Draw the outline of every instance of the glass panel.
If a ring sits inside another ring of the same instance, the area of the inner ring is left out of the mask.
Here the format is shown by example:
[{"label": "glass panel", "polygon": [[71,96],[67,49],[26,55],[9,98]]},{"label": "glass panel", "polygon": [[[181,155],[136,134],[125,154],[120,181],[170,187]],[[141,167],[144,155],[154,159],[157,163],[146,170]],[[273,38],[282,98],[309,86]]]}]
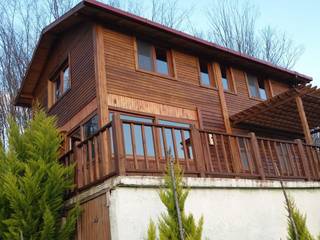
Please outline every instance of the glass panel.
[{"label": "glass panel", "polygon": [[161,151],[161,155],[163,159],[165,156],[165,146],[163,137],[162,130],[163,129],[159,128],[159,135],[160,139]]},{"label": "glass panel", "polygon": [[61,82],[59,74],[54,83],[55,85],[55,100],[56,100],[60,99],[61,95]]},{"label": "glass panel", "polygon": [[65,92],[70,89],[70,71],[69,67],[66,67],[64,71],[63,72],[63,84],[64,84],[63,88],[63,92]]},{"label": "glass panel", "polygon": [[205,86],[210,86],[210,80],[208,68],[208,63],[206,62],[200,61],[200,74],[201,84]]},{"label": "glass panel", "polygon": [[69,150],[70,150],[79,143],[81,142],[81,131],[79,126],[75,131],[73,131],[69,137]]},{"label": "glass panel", "polygon": [[170,156],[174,156],[174,147],[173,140],[172,136],[171,129],[165,129],[165,134],[167,145],[167,150],[169,154],[170,152]]},{"label": "glass panel", "polygon": [[182,158],[183,159],[185,158],[184,154],[184,150],[183,145],[182,138],[180,130],[174,130],[175,137],[177,146],[177,150],[178,158]]},{"label": "glass panel", "polygon": [[167,55],[167,51],[165,49],[157,48],[155,49],[156,53],[156,64],[157,72],[164,74],[168,74],[169,73],[168,68]]},{"label": "glass panel", "polygon": [[149,44],[141,41],[137,41],[138,55],[138,60],[139,68],[146,70],[151,71],[153,70],[152,61],[152,46]]},{"label": "glass panel", "polygon": [[266,92],[265,88],[264,81],[263,79],[259,79],[258,82],[259,90],[259,94],[261,99],[266,100],[267,98]]},{"label": "glass panel", "polygon": [[250,94],[253,97],[259,97],[259,92],[257,88],[257,81],[258,81],[257,77],[250,74],[247,74],[248,81]]},{"label": "glass panel", "polygon": [[190,124],[185,123],[181,123],[169,121],[163,120],[159,120],[159,123],[165,125],[177,127],[181,127],[188,128],[190,127]]},{"label": "glass panel", "polygon": [[120,119],[123,120],[138,122],[147,123],[152,123],[153,121],[152,119],[148,118],[138,117],[126,115],[120,115]]},{"label": "glass panel", "polygon": [[134,135],[135,142],[136,154],[142,156],[144,155],[143,143],[142,138],[142,133],[141,126],[137,125],[135,125],[134,128],[134,133],[135,137]]},{"label": "glass panel", "polygon": [[123,124],[123,134],[125,147],[125,151],[126,155],[131,155],[133,154],[132,147],[131,133],[130,126],[129,124]]},{"label": "glass panel", "polygon": [[243,141],[246,141],[242,138],[240,138],[238,139],[240,150],[239,148],[240,152],[240,156],[243,168],[246,170],[249,170],[249,161],[245,146],[245,142]]},{"label": "glass panel", "polygon": [[146,140],[145,138],[146,143],[147,153],[148,156],[155,156],[155,152],[153,138],[152,128],[147,126],[145,128],[145,134]]},{"label": "glass panel", "polygon": [[188,158],[191,159],[193,159],[193,152],[191,143],[190,132],[186,130],[185,129],[184,134],[186,143],[187,149]]},{"label": "glass panel", "polygon": [[95,133],[97,132],[99,128],[98,127],[98,116],[96,115],[93,117],[83,125],[84,133],[84,137],[85,139],[90,137]]},{"label": "glass panel", "polygon": [[227,76],[227,70],[225,66],[224,65],[220,65],[221,76],[223,88],[225,90],[230,90],[229,85],[228,79]]}]

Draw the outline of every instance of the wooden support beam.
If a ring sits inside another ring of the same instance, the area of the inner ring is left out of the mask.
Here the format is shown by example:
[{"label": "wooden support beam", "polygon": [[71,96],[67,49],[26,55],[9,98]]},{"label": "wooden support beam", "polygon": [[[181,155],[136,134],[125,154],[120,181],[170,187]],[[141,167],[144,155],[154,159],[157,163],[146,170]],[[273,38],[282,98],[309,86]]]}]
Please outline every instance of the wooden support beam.
[{"label": "wooden support beam", "polygon": [[113,140],[114,146],[114,151],[116,170],[119,175],[125,175],[126,171],[125,164],[126,159],[125,158],[125,151],[123,143],[124,143],[123,138],[122,130],[122,126],[119,113],[115,113],[113,114],[112,125]]},{"label": "wooden support beam", "polygon": [[298,96],[295,98],[299,115],[305,137],[306,143],[308,144],[312,144],[313,142],[311,135],[309,126],[306,115],[304,109],[303,103],[301,98],[302,97]]},{"label": "wooden support beam", "polygon": [[225,98],[224,91],[222,83],[222,78],[219,64],[218,63],[214,63],[213,66],[215,78],[217,84],[219,97],[221,105],[221,109],[224,123],[225,127],[227,133],[230,134],[232,133],[231,123],[230,122],[228,110]]},{"label": "wooden support beam", "polygon": [[[94,50],[94,56],[95,74],[97,107],[98,119],[100,128],[107,124],[109,115],[108,112],[108,103],[107,86],[106,71],[105,67],[104,44],[104,32],[103,28],[99,25],[94,24],[93,28]],[[103,132],[101,138],[102,143],[101,146],[101,160],[103,161],[102,168],[103,175],[107,175],[110,171],[110,167],[108,163],[109,152],[106,132]]]}]

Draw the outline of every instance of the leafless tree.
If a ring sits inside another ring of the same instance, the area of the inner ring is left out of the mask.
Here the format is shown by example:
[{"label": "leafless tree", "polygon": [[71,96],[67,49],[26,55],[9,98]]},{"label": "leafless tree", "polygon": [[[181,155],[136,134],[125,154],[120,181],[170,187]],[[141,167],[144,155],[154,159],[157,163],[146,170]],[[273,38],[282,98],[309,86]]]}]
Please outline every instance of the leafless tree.
[{"label": "leafless tree", "polygon": [[303,52],[303,47],[294,43],[287,35],[286,33],[278,31],[270,26],[263,27],[262,29],[258,29],[257,22],[259,15],[259,11],[257,7],[249,2],[243,2],[241,3],[237,0],[232,0],[216,1],[218,0],[212,2],[211,8],[209,9],[207,13],[209,25],[209,32],[208,36],[210,40],[224,46],[249,55],[257,57],[278,65],[288,68],[292,68]]}]

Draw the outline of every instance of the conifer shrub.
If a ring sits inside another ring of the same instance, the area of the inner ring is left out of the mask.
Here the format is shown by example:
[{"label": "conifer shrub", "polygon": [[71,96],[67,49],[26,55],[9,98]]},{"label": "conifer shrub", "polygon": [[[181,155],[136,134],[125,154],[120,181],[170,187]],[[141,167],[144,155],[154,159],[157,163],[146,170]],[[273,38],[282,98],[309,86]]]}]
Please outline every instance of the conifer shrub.
[{"label": "conifer shrub", "polygon": [[9,132],[9,144],[6,149],[1,145],[0,150],[0,240],[65,240],[72,239],[75,229],[76,220],[80,212],[78,204],[66,213],[64,202],[65,192],[73,188],[73,176],[74,166],[66,167],[59,163],[59,147],[61,142],[61,138],[56,127],[56,121],[54,117],[49,117],[41,110],[35,110],[34,117],[28,124],[24,131],[20,130],[17,124],[11,121]]}]

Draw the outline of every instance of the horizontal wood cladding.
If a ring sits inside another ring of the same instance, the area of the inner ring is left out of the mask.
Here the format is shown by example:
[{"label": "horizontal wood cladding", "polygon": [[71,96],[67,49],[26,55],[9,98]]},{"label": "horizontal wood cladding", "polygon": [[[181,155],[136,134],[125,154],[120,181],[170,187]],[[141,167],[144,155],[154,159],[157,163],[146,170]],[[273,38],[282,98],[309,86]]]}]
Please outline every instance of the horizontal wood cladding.
[{"label": "horizontal wood cladding", "polygon": [[203,127],[224,130],[219,97],[216,90],[200,87],[199,83],[197,63],[197,58],[192,56],[175,51],[173,53],[176,69],[177,79],[168,78],[136,70],[135,66],[134,45],[134,38],[130,36],[107,29],[104,29],[104,36],[106,67],[106,71],[108,86],[108,93],[116,95],[124,96],[147,101],[191,110],[204,109],[203,114],[204,123]]},{"label": "horizontal wood cladding", "polygon": [[290,87],[287,84],[279,82],[273,80],[269,80],[271,81],[271,84],[274,95],[277,95],[288,90],[289,90]]},{"label": "horizontal wood cladding", "polygon": [[167,116],[172,118],[183,119],[191,120],[196,121],[198,120],[197,113],[195,110],[191,110],[172,106],[161,104],[133,98],[122,96],[112,94],[108,94],[108,102],[110,107],[114,107],[116,108],[129,110],[135,112],[147,113],[150,114]]},{"label": "horizontal wood cladding", "polygon": [[64,125],[94,99],[96,95],[94,62],[93,37],[92,26],[88,24],[86,25],[78,26],[71,29],[61,36],[57,38],[55,45],[51,50],[48,61],[41,76],[40,80],[35,90],[34,95],[43,106],[47,108],[48,104],[48,92],[47,88],[48,81],[55,70],[69,56],[71,79],[71,89],[66,92],[47,112],[51,115],[56,115],[58,119],[58,126],[60,127]]}]

